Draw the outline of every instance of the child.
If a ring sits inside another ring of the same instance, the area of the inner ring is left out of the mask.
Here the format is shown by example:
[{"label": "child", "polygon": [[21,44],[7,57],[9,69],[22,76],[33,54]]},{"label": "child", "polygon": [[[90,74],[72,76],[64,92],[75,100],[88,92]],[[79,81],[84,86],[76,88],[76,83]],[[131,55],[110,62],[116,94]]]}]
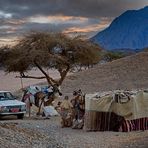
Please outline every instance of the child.
[{"label": "child", "polygon": [[62,127],[68,127],[72,126],[71,111],[73,110],[71,110],[73,106],[69,100],[69,97],[67,96],[66,95],[63,101],[60,106],[61,108],[61,119],[62,119],[61,123]]}]

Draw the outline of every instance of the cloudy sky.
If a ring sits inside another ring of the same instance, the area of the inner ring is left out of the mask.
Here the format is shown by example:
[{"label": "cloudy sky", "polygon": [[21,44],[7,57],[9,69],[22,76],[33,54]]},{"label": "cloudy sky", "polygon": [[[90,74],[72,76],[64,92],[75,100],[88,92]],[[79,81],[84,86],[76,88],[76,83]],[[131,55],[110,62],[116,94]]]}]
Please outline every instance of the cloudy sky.
[{"label": "cloudy sky", "polygon": [[148,5],[148,0],[0,0],[0,45],[5,44],[10,44],[15,42],[18,38],[24,34],[29,31],[50,31],[63,32],[67,34],[83,34],[89,37],[93,36],[99,31],[105,28],[110,24],[113,19],[121,14],[125,11],[131,9],[139,9],[147,5]]}]

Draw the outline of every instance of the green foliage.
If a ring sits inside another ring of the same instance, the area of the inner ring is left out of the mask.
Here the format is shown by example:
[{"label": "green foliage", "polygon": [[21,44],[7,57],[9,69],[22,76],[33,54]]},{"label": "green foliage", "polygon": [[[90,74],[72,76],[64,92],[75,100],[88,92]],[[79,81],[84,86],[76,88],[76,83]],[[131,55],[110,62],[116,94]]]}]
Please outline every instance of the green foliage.
[{"label": "green foliage", "polygon": [[124,57],[126,55],[122,52],[114,52],[116,51],[113,52],[109,51],[104,54],[104,59],[108,61],[111,61],[119,59]]}]

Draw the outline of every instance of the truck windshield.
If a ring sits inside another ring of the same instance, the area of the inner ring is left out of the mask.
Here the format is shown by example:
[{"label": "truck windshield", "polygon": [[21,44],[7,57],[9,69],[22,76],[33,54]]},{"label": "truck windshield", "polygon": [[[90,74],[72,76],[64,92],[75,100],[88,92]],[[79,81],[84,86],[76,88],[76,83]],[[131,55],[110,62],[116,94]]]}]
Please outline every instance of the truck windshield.
[{"label": "truck windshield", "polygon": [[13,95],[9,92],[0,92],[0,101],[11,100],[15,99]]}]

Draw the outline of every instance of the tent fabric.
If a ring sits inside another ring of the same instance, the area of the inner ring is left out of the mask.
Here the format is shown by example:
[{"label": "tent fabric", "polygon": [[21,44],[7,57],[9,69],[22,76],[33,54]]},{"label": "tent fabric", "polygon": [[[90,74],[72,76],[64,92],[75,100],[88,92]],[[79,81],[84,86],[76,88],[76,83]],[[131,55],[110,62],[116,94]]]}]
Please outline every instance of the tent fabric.
[{"label": "tent fabric", "polygon": [[146,117],[147,118],[143,118],[131,120],[124,120],[121,125],[119,131],[124,132],[134,131],[139,130],[148,130],[148,118]]},{"label": "tent fabric", "polygon": [[[147,121],[148,115],[148,92],[146,91],[115,91],[113,92],[107,92],[91,94],[86,95],[85,102],[85,120],[84,124],[85,130],[100,130],[98,131],[106,130],[110,130],[117,131],[121,130],[120,128],[122,127],[122,131],[131,131],[129,130],[124,130],[126,129],[124,125],[133,125],[134,128],[129,128],[132,130],[137,129],[135,130],[147,129],[148,127],[148,119]],[[139,126],[142,128],[138,128],[139,124],[137,124],[137,122],[144,125],[145,126]]]},{"label": "tent fabric", "polygon": [[[121,116],[122,116],[126,119],[129,120],[146,117],[148,116],[148,92],[140,91],[136,93],[129,96],[126,95],[126,92],[119,92],[103,95],[105,96],[97,97],[93,95],[86,95],[85,102],[85,109],[89,111],[107,112],[113,112],[118,115]],[[117,95],[120,97],[118,103],[115,97]],[[128,97],[128,99],[126,98],[124,97]]]},{"label": "tent fabric", "polygon": [[100,112],[90,111],[92,112],[87,111],[85,112],[84,125],[84,130],[89,131],[119,131],[120,127],[120,126],[124,120],[124,118],[112,112]]}]

